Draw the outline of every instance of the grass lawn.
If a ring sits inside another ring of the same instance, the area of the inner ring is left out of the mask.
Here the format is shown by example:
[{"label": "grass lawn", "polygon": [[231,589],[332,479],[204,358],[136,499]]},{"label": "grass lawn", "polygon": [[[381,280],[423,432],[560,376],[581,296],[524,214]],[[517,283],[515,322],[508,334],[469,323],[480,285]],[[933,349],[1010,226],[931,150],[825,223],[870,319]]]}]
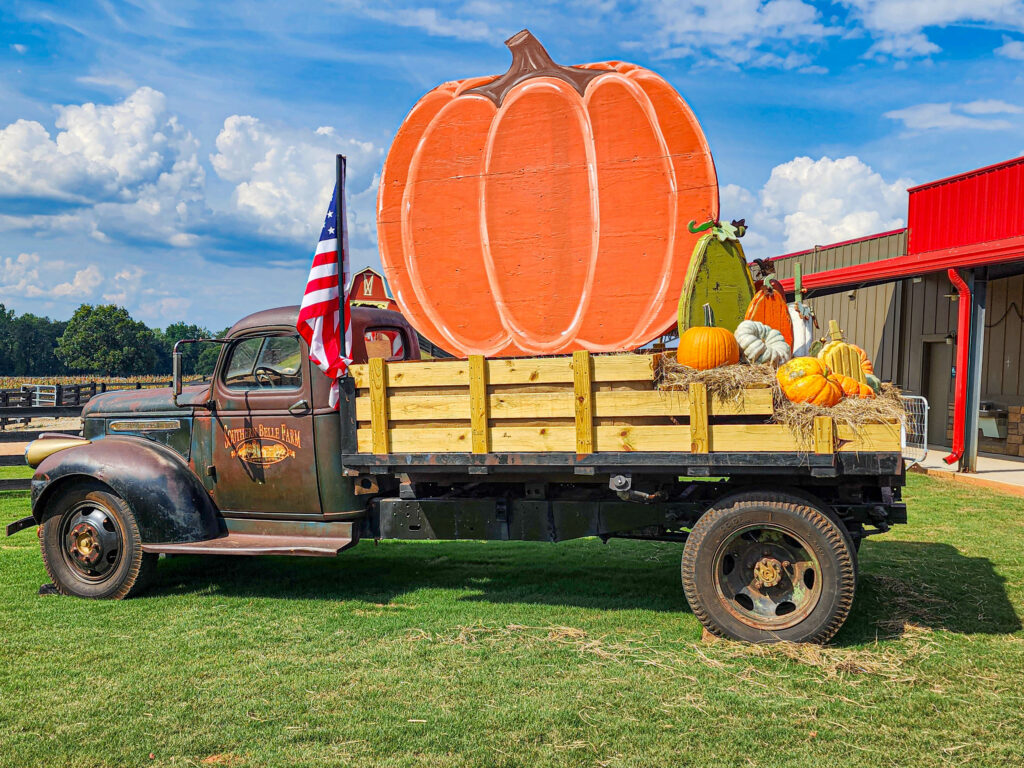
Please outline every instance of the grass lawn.
[{"label": "grass lawn", "polygon": [[[704,643],[679,585],[680,544],[585,540],[560,544],[365,542],[336,559],[164,559],[154,588],[140,598],[117,603],[36,596],[46,577],[31,530],[0,543],[0,766],[456,766],[865,766],[1020,766],[1024,753],[1024,501],[911,475],[907,495],[912,524],[863,544],[859,596],[848,624],[829,647],[751,647],[725,642]],[[0,492],[0,523],[26,515],[27,492]]]}]

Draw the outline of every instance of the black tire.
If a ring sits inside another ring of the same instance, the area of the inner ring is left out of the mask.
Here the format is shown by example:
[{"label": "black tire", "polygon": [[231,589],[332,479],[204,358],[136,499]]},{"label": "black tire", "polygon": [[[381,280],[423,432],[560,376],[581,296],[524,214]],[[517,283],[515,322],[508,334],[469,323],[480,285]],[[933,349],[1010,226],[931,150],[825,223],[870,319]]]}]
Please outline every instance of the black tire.
[{"label": "black tire", "polygon": [[60,594],[95,599],[123,599],[140,593],[151,581],[157,566],[158,555],[143,552],[141,539],[134,515],[126,502],[100,483],[82,483],[70,487],[57,494],[47,505],[40,535],[43,562],[50,577]]},{"label": "black tire", "polygon": [[832,638],[846,620],[853,603],[857,577],[852,538],[842,525],[831,516],[799,499],[769,492],[747,492],[725,500],[705,513],[696,523],[688,536],[682,559],[681,571],[684,593],[696,617],[713,635],[752,643],[795,642],[823,643]]}]

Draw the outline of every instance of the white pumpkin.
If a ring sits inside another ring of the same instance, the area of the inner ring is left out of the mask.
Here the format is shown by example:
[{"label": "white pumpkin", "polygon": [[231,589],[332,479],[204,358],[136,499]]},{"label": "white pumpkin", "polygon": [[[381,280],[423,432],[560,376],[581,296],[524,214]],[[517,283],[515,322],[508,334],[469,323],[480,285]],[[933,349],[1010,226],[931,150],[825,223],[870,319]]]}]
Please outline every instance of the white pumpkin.
[{"label": "white pumpkin", "polygon": [[812,311],[809,306],[801,302],[793,302],[788,304],[788,310],[794,333],[794,338],[792,352],[794,357],[810,356],[810,347],[814,340],[814,323]]},{"label": "white pumpkin", "polygon": [[750,320],[744,320],[737,327],[734,334],[743,355],[750,363],[769,363],[773,365],[780,365],[792,358],[792,351],[781,332],[763,323]]}]

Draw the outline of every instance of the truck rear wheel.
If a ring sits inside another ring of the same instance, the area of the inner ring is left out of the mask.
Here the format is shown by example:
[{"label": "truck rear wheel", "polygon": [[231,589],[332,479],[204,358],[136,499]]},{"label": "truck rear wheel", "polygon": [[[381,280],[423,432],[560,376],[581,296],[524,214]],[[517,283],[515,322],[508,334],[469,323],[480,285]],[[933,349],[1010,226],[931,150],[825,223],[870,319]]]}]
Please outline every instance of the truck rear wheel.
[{"label": "truck rear wheel", "polygon": [[123,599],[143,590],[156,570],[158,555],[143,552],[141,539],[135,517],[126,503],[102,484],[77,484],[62,492],[47,505],[47,514],[40,531],[42,554],[45,568],[60,594],[97,599]]},{"label": "truck rear wheel", "polygon": [[795,498],[770,493],[744,493],[705,513],[695,524],[685,545],[681,568],[683,588],[690,606],[701,623],[714,635],[753,643],[790,642],[826,642],[839,630],[851,610],[856,584],[856,564],[850,538],[835,519]]}]

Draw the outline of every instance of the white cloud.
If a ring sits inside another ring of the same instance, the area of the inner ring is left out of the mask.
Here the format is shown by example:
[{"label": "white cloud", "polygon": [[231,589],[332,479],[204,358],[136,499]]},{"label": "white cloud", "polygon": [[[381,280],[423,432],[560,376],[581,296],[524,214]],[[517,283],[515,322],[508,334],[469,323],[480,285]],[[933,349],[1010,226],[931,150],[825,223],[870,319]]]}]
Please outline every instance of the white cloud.
[{"label": "white cloud", "polygon": [[471,3],[454,8],[450,15],[445,15],[436,6],[416,7],[410,3],[398,3],[387,0],[343,0],[340,4],[348,11],[379,21],[397,26],[419,29],[432,36],[445,37],[474,41],[491,41],[502,34],[494,32],[486,22],[477,17],[481,15],[492,15],[495,9],[494,5],[489,3]]},{"label": "white cloud", "polygon": [[1024,113],[1024,108],[999,100],[989,99],[960,104],[956,104],[949,102],[920,104],[884,113],[884,117],[902,122],[907,132],[912,133],[933,130],[1005,130],[1013,127],[1013,123],[1005,118],[978,117],[974,115],[1017,114]]},{"label": "white cloud", "polygon": [[272,127],[252,116],[234,115],[227,118],[216,140],[217,153],[209,158],[218,176],[235,185],[233,202],[238,213],[253,222],[261,234],[296,240],[307,246],[312,245],[320,229],[335,179],[335,154],[340,153],[348,157],[347,176],[349,236],[354,248],[361,240],[364,245],[374,242],[375,218],[376,172],[383,158],[383,150],[372,143],[342,138],[329,126],[306,132]]},{"label": "white cloud", "polygon": [[925,29],[972,24],[982,24],[1001,29],[1024,29],[1024,0],[840,0],[877,40],[868,53],[869,56],[889,56],[897,58],[907,58],[930,55],[942,50],[923,33]]},{"label": "white cloud", "polygon": [[998,99],[983,99],[966,103],[961,106],[962,111],[971,114],[983,115],[990,114],[1020,114],[1024,113],[1024,107],[1006,102]]},{"label": "white cloud", "polygon": [[824,23],[818,10],[811,4],[802,0],[695,0],[686,3],[675,0],[648,0],[645,13],[652,17],[652,28],[657,29],[651,41],[664,58],[699,57],[705,62],[711,61],[729,67],[744,66],[795,69],[805,68],[813,62],[809,54],[790,51],[776,52],[770,49],[796,41],[809,42],[820,41],[841,31]]},{"label": "white cloud", "polygon": [[37,253],[22,253],[15,257],[5,257],[0,264],[3,268],[0,278],[0,296],[35,298],[89,298],[104,280],[98,267],[94,264],[75,271],[71,280],[54,284],[54,275],[68,274],[70,267],[67,262],[60,260],[49,260],[44,264]]},{"label": "white cloud", "polygon": [[[55,124],[59,131],[52,137],[43,125],[35,121],[19,120],[0,130],[0,196],[10,197],[21,196],[68,202],[130,201],[138,198],[146,185],[152,185],[184,159],[195,156],[197,144],[190,134],[180,126],[176,117],[167,113],[165,95],[144,86],[114,105],[81,104],[58,107]],[[186,184],[202,177],[181,180]]]},{"label": "white cloud", "polygon": [[769,179],[757,195],[735,185],[725,185],[722,189],[723,218],[746,218],[750,228],[743,242],[748,256],[768,257],[811,247],[860,237],[903,226],[907,203],[907,188],[912,182],[902,178],[889,183],[855,155],[837,159],[798,157],[773,169]]},{"label": "white cloud", "polygon": [[[38,199],[40,212],[31,216],[4,216],[0,228],[66,229],[72,226],[102,242],[110,239],[155,240],[171,245],[185,245],[193,242],[186,230],[200,214],[203,206],[205,174],[197,155],[198,143],[167,109],[165,96],[160,92],[144,86],[113,105],[82,104],[57,107],[55,136],[37,121],[20,120],[0,129],[0,199]],[[56,212],[48,218],[46,208],[62,203],[80,206],[74,213]]]},{"label": "white cloud", "polygon": [[23,44],[14,43],[16,44],[10,44],[10,48],[19,54],[25,54],[29,48]]},{"label": "white cloud", "polygon": [[1024,41],[1013,39],[1007,36],[1003,36],[1003,44],[994,51],[997,55],[1016,60],[1024,60]]}]

